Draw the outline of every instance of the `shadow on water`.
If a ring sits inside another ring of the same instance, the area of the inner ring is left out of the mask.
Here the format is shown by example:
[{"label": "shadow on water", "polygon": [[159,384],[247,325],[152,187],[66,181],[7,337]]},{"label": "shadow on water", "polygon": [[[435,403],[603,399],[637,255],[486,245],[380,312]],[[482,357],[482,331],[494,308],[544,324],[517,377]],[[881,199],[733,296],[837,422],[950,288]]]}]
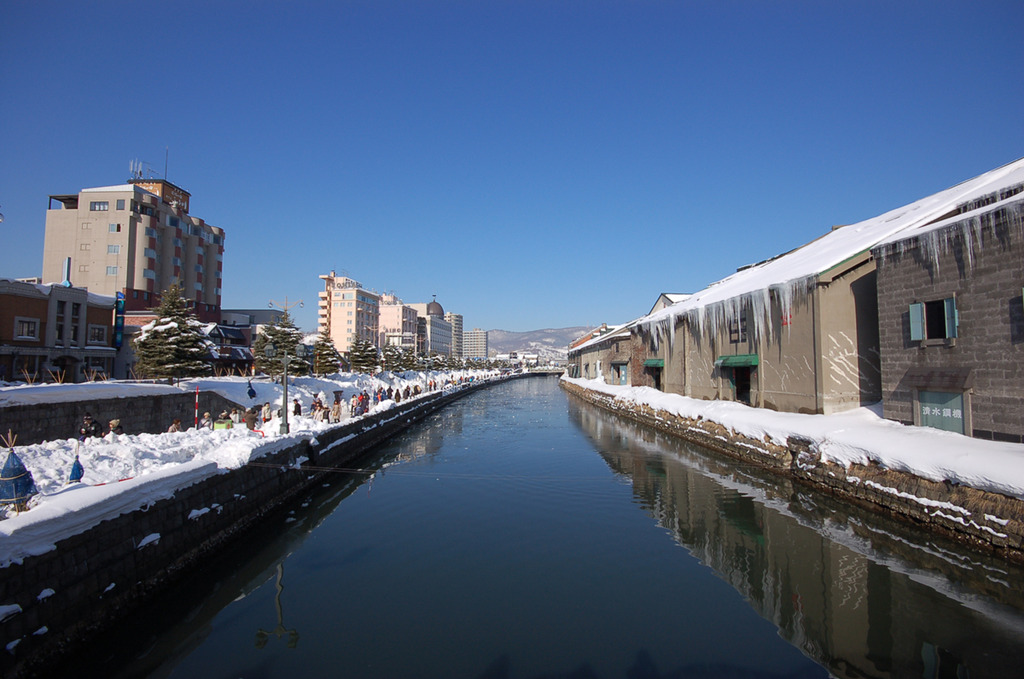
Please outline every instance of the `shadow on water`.
[{"label": "shadow on water", "polygon": [[[626,670],[625,679],[817,679],[821,673],[814,668],[800,670],[785,674],[766,672],[745,668],[722,665],[692,665],[661,673],[657,668],[649,652],[641,650],[636,653],[634,663]],[[528,679],[605,679],[590,664],[584,663],[577,668],[564,673],[536,675]],[[502,655],[475,679],[512,679],[512,661],[508,655]]]},{"label": "shadow on water", "polygon": [[[173,659],[185,657],[204,642],[210,631],[211,621],[231,603],[244,598],[271,580],[276,580],[277,626],[272,616],[263,622],[265,627],[255,627],[254,644],[259,649],[273,637],[286,640],[290,648],[297,644],[301,632],[284,627],[281,603],[285,561],[334,510],[345,499],[360,488],[371,486],[373,477],[394,459],[368,457],[359,473],[336,473],[314,490],[281,511],[268,517],[266,529],[250,531],[229,553],[213,558],[196,573],[158,596],[143,610],[129,616],[98,640],[91,643],[88,654],[80,654],[69,660],[54,676],[71,676],[116,678],[168,676],[175,663]],[[367,557],[367,548],[342,551],[331,566],[357,563]],[[239,677],[268,677],[259,666],[239,669]]]},{"label": "shadow on water", "polygon": [[[964,550],[961,546],[899,522],[840,503],[832,497],[614,415],[570,395],[570,420],[588,437],[610,468],[631,483],[636,502],[683,546],[742,594],[759,614],[776,625],[781,636],[839,677],[996,677],[1023,676],[1024,645],[1024,568]],[[629,676],[648,677],[759,676],[717,667],[708,675],[699,668],[686,668],[659,675],[640,659]]]}]

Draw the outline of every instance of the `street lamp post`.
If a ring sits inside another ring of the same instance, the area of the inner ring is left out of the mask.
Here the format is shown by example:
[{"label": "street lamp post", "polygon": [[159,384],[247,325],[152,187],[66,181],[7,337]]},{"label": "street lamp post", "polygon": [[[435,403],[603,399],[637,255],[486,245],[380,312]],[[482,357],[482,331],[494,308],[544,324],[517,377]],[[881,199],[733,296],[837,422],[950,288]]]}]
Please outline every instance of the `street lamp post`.
[{"label": "street lamp post", "polygon": [[[289,408],[288,399],[288,365],[292,360],[304,358],[306,353],[306,349],[304,345],[300,343],[295,348],[296,357],[290,357],[286,349],[281,357],[283,370],[282,383],[283,390],[282,401],[282,422],[280,426],[280,434],[288,434],[290,430],[288,420],[288,412]],[[265,346],[264,350],[265,356],[269,359],[274,359],[277,354],[277,349],[272,342],[268,342]]]},{"label": "street lamp post", "polygon": [[[284,434],[289,433],[288,414],[288,394],[287,367],[292,358],[288,356],[287,350],[284,350],[282,358],[283,371],[282,422],[279,433]],[[269,308],[280,308],[286,315],[291,308],[297,306],[303,309],[304,303],[300,301],[289,304],[286,296],[284,304],[280,305],[272,300],[268,304]],[[269,359],[273,359],[277,353],[276,348],[271,341],[265,345],[264,354]],[[295,349],[296,358],[304,358],[306,354],[306,347],[300,342]]]}]

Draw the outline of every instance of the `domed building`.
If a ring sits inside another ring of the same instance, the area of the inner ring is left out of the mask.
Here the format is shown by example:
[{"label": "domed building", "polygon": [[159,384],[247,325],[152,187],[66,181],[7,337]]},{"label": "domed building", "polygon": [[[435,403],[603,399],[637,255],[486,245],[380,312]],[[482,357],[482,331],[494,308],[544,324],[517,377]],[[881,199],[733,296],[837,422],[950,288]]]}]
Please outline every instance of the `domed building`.
[{"label": "domed building", "polygon": [[418,333],[423,332],[423,353],[428,354],[433,353],[452,355],[452,324],[444,319],[445,313],[442,305],[436,302],[436,295],[431,302],[413,304],[409,305],[416,310],[422,322],[418,327]]},{"label": "domed building", "polygon": [[444,318],[445,314],[443,307],[438,303],[436,301],[436,295],[435,299],[426,305],[426,316],[435,316],[439,317]]}]

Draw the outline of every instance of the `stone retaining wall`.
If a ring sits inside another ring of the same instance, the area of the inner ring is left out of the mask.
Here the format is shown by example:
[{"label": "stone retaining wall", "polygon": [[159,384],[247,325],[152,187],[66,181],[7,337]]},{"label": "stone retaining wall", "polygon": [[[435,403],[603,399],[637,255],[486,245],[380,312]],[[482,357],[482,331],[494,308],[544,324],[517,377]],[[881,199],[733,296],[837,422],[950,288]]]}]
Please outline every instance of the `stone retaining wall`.
[{"label": "stone retaining wall", "polygon": [[[195,417],[195,393],[183,392],[179,394],[146,395],[137,397],[98,399],[84,401],[13,405],[0,407],[0,432],[11,430],[17,435],[17,445],[26,445],[52,440],[76,438],[86,411],[102,425],[105,434],[109,420],[119,419],[126,434],[165,433],[175,417],[181,419],[184,427],[194,426]],[[246,407],[212,392],[199,392],[199,415],[209,410],[215,417],[222,411]]]},{"label": "stone retaining wall", "polygon": [[347,467],[377,444],[457,398],[493,383],[485,381],[447,392],[432,393],[301,440],[290,448],[265,456],[244,467],[210,477],[148,507],[103,522],[88,531],[58,542],[55,550],[0,569],[0,605],[18,604],[22,611],[0,621],[0,641],[9,651],[0,655],[0,676],[14,678],[44,675],[55,662],[129,611],[136,610],[163,587],[192,572],[208,558],[308,489],[322,482],[330,467]]},{"label": "stone retaining wall", "polygon": [[693,442],[720,453],[749,462],[827,492],[872,511],[881,512],[954,539],[963,544],[1015,562],[1024,563],[1024,500],[966,487],[932,481],[907,473],[883,468],[877,465],[852,464],[849,468],[821,459],[809,439],[791,436],[785,447],[740,435],[715,422],[680,417],[642,405],[615,400],[611,396],[562,381],[565,390],[597,406]]}]

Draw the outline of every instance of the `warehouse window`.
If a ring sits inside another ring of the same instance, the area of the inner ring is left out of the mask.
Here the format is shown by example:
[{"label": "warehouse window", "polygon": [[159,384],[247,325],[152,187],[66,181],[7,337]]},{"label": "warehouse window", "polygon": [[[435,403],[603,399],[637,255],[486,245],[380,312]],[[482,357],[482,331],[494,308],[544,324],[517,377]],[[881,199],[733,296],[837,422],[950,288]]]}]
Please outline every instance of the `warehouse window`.
[{"label": "warehouse window", "polygon": [[959,315],[954,297],[912,304],[909,308],[911,341],[954,338],[958,337]]}]

